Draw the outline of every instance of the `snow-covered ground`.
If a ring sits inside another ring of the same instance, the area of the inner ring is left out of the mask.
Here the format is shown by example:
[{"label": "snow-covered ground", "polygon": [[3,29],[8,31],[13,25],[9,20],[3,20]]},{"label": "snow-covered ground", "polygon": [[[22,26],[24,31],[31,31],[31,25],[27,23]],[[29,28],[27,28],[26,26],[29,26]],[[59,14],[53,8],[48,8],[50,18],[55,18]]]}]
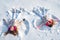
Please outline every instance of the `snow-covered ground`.
[{"label": "snow-covered ground", "polygon": [[[32,24],[32,21],[34,18],[33,14],[34,15],[32,12],[32,10],[33,8],[38,6],[46,8],[50,10],[49,13],[50,13],[56,16],[60,19],[60,14],[59,16],[60,10],[60,0],[0,0],[0,21],[5,17],[6,13],[6,11],[12,8],[17,8],[15,9],[23,8],[27,10],[30,14],[31,15],[27,15],[24,11],[25,14],[21,14],[20,16],[22,17],[20,17],[21,19],[26,18],[29,22],[29,26],[30,24],[29,30],[27,35],[23,35],[25,36],[20,40],[60,40],[60,26],[59,28],[60,23],[58,26],[58,23],[56,27],[55,25],[55,27],[50,29],[49,31],[48,29],[50,28],[46,28],[47,30],[44,29],[45,27],[43,29],[45,30],[38,30],[34,28]],[[10,34],[8,34],[8,35],[4,37],[0,37],[0,40],[18,40],[20,39],[16,36],[14,36]],[[1,32],[2,28],[1,29],[2,26],[0,26],[0,32]],[[1,22],[0,22],[0,25],[3,23]],[[36,18],[38,18],[37,16]],[[19,19],[19,18],[18,17],[18,19]]]}]

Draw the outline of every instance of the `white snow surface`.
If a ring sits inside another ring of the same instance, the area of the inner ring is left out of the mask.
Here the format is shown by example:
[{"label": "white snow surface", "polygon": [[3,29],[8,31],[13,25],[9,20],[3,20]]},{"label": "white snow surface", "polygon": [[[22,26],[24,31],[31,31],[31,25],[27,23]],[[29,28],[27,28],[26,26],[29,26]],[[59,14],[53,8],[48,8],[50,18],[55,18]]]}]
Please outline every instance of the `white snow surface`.
[{"label": "white snow surface", "polygon": [[[53,15],[57,16],[60,19],[60,14],[59,13],[60,13],[59,9],[60,10],[60,0],[0,0],[0,20],[1,22],[0,22],[0,32],[1,32],[2,28],[3,25],[2,25],[2,19],[4,18],[7,10],[11,9],[11,8],[16,8],[16,9],[19,9],[19,8],[25,8],[28,11],[29,10],[30,13],[33,14],[30,16],[29,15],[27,16],[27,14],[26,13],[24,15],[23,14],[21,14],[21,19],[26,18],[29,21],[29,25],[30,25],[29,31],[27,35],[23,34],[24,35],[23,38],[21,40],[60,40],[60,26],[59,26],[60,24],[59,25],[58,24],[55,27],[51,28],[51,30],[48,30],[49,28],[47,28],[47,30],[38,30],[34,28],[31,22],[32,22],[32,20],[34,19],[34,17],[33,17],[34,14],[31,12],[33,8],[37,6],[40,6],[40,7],[45,7],[45,8],[50,9],[49,13],[53,14]],[[7,36],[0,37],[0,40],[19,40],[19,38],[17,36],[13,36],[13,35],[9,34]],[[38,17],[35,17],[35,18],[38,18]],[[19,20],[19,17],[18,17]],[[23,16],[22,16],[23,15]],[[33,19],[32,18],[33,18]],[[44,29],[44,28],[43,28]]]}]

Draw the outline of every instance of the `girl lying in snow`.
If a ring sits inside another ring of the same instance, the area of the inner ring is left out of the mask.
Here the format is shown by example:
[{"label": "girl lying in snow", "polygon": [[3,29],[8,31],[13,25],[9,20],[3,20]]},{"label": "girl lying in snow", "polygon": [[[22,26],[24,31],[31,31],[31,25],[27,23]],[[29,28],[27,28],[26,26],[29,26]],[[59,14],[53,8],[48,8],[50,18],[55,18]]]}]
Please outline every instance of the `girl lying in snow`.
[{"label": "girl lying in snow", "polygon": [[52,27],[58,22],[60,22],[60,21],[56,16],[52,15],[51,15],[47,13],[48,9],[46,9],[43,7],[38,7],[33,9],[33,13],[39,17],[40,18],[36,19],[34,23],[36,29],[37,28],[39,29],[44,26]]},{"label": "girl lying in snow", "polygon": [[[5,31],[5,35],[7,35],[9,33],[14,35],[14,36],[18,35],[18,27],[22,24],[20,23],[26,20],[24,18],[23,21],[19,22],[18,20],[15,20],[13,25],[11,25],[8,29],[6,33]],[[4,19],[3,18],[3,20],[4,20]]]},{"label": "girl lying in snow", "polygon": [[[6,29],[2,28],[2,32],[1,32],[0,36],[5,35],[6,36],[7,34],[11,34],[15,36],[18,36],[19,38],[23,38],[23,35],[27,35],[29,31],[29,22],[25,18],[22,18],[22,20],[20,18],[17,17],[20,16],[21,13],[21,11],[23,12],[21,9],[20,10],[17,10],[17,9],[12,9],[12,10],[7,11],[7,14],[5,19],[3,19],[3,24],[7,28],[7,30]],[[22,16],[22,17],[24,17]],[[21,10],[21,11],[20,10]],[[20,20],[19,19],[20,19]],[[3,31],[4,30],[4,31]]]}]

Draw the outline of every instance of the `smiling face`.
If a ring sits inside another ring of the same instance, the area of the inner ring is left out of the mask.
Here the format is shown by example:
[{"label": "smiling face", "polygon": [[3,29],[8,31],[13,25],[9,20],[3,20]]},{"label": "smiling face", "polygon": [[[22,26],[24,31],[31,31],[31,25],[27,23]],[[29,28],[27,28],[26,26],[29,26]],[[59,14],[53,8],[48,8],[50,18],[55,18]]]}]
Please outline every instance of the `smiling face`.
[{"label": "smiling face", "polygon": [[53,24],[53,20],[48,20],[48,24],[51,25]]},{"label": "smiling face", "polygon": [[55,22],[51,19],[46,22],[46,26],[52,27],[54,23]]},{"label": "smiling face", "polygon": [[10,26],[9,30],[12,31],[16,31],[17,30],[17,26]]}]

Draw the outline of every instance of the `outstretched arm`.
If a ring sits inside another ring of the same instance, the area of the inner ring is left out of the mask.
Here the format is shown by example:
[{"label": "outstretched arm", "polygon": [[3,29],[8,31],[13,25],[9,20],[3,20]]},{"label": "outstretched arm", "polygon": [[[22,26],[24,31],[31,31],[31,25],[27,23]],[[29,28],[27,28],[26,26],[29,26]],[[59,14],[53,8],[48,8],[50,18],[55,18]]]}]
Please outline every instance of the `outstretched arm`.
[{"label": "outstretched arm", "polygon": [[26,26],[25,35],[27,35],[29,31],[30,27],[29,26],[29,22],[27,20],[23,19],[24,23]]},{"label": "outstretched arm", "polygon": [[30,27],[29,29],[29,23],[26,19],[22,19],[24,20],[20,21],[20,26],[23,22],[26,26],[25,35],[27,35],[29,31]]},{"label": "outstretched arm", "polygon": [[60,21],[56,16],[52,15],[52,18],[56,20],[54,21],[60,22]]}]

